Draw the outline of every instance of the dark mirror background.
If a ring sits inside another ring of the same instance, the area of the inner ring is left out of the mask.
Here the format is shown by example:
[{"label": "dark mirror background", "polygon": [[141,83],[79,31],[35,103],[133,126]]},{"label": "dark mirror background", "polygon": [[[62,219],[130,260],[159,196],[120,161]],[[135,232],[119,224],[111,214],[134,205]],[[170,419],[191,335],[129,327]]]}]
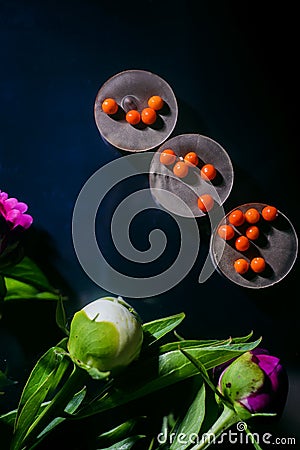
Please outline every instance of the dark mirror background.
[{"label": "dark mirror background", "polygon": [[[69,296],[66,306],[69,319],[79,307],[107,293],[89,279],[77,260],[72,243],[71,226],[73,208],[82,186],[96,170],[124,154],[106,145],[100,137],[93,115],[95,97],[102,84],[113,75],[126,69],[142,69],[156,73],[168,82],[176,95],[179,110],[178,121],[172,136],[184,133],[199,133],[211,137],[224,147],[232,160],[235,176],[232,192],[224,207],[226,212],[242,203],[259,201],[276,205],[299,230],[299,213],[296,200],[299,155],[296,129],[298,82],[296,66],[298,52],[295,8],[273,4],[270,8],[249,2],[166,2],[150,1],[139,2],[65,1],[11,1],[0,1],[0,189],[28,203],[35,224],[25,238],[26,251],[39,263],[53,283]],[[238,287],[215,272],[205,284],[199,285],[197,279],[208,251],[210,224],[204,219],[199,222],[201,245],[197,262],[186,278],[167,293],[148,299],[127,299],[146,321],[183,311],[187,314],[180,330],[184,336],[192,338],[221,338],[246,334],[253,329],[255,338],[263,335],[263,345],[283,360],[290,374],[290,392],[286,409],[277,431],[279,436],[299,437],[299,327],[297,278],[299,270],[297,263],[285,279],[274,287],[257,291]],[[0,330],[2,361],[8,360],[13,378],[22,381],[39,354],[55,342],[59,334],[56,329],[53,306],[16,304],[7,306],[7,321]],[[165,230],[172,242],[163,265],[175,256],[179,237],[166,213],[157,210],[138,217],[132,225],[132,242],[141,250],[146,249],[152,224]],[[142,177],[115,190],[99,210],[97,225],[106,238],[102,243],[112,263],[122,268],[122,261],[115,251],[109,236],[109,217],[122,198],[137,189],[147,188],[147,178]],[[139,267],[141,277],[144,269]]]}]

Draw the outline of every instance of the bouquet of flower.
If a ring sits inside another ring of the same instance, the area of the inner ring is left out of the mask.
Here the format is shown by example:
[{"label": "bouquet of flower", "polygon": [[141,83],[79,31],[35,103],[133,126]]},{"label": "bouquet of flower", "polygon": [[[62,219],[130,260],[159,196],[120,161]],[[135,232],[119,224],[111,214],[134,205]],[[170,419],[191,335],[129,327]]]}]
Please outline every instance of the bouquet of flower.
[{"label": "bouquet of flower", "polygon": [[[52,287],[41,270],[22,250],[22,236],[32,223],[32,217],[26,213],[28,205],[0,191],[0,295],[2,303],[17,298],[28,299],[33,297],[56,301],[56,324],[65,335],[38,359],[24,386],[16,408],[3,414],[0,418],[1,428],[1,449],[19,450],[23,449],[44,448],[44,443],[61,427],[69,422],[82,427],[90,420],[98,418],[95,434],[83,448],[112,449],[116,450],[136,448],[159,450],[197,450],[206,448],[217,441],[225,431],[235,424],[242,426],[254,447],[260,449],[260,445],[246,424],[258,416],[281,416],[287,396],[288,382],[286,372],[279,359],[260,347],[261,338],[251,341],[252,333],[242,337],[230,337],[223,340],[209,339],[192,340],[181,337],[178,330],[185,317],[184,312],[144,323],[138,312],[121,297],[105,297],[92,301],[74,315],[69,324],[66,315],[62,295]],[[156,399],[185,382],[185,397],[183,403],[173,398],[163,408],[161,404],[152,414],[146,406],[152,396]],[[11,381],[8,373],[0,372],[0,387],[4,394]],[[180,402],[180,411],[175,405]]]}]

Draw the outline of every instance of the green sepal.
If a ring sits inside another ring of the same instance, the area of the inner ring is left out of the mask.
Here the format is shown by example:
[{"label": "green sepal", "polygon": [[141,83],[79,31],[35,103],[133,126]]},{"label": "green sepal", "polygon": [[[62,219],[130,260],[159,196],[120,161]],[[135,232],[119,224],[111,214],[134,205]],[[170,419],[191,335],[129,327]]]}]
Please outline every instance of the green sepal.
[{"label": "green sepal", "polygon": [[92,379],[97,380],[109,379],[110,373],[109,371],[101,371],[94,367],[89,366],[78,360],[73,360],[74,363],[80,368],[86,371]]},{"label": "green sepal", "polygon": [[101,369],[106,366],[106,361],[114,358],[119,344],[119,334],[114,324],[107,322],[98,322],[95,320],[91,320],[83,310],[82,310],[75,313],[72,321],[68,345],[69,352],[75,364],[89,372],[90,376],[96,379],[101,379],[105,377],[100,374],[103,373],[108,374],[109,372]]}]

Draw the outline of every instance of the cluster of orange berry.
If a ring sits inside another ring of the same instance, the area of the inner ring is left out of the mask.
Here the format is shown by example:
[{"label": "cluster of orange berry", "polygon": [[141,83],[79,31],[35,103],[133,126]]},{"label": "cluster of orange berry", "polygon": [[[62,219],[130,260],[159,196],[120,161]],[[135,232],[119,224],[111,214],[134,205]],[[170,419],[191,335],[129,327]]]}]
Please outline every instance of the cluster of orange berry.
[{"label": "cluster of orange berry", "polygon": [[[193,151],[186,153],[184,157],[177,157],[176,153],[171,149],[164,149],[160,155],[160,162],[167,166],[173,166],[173,171],[174,175],[180,178],[184,178],[188,175],[190,167],[197,167],[199,163],[199,159],[197,154]],[[214,205],[214,201],[213,197],[209,194],[204,194],[198,198],[198,208],[204,212],[208,212],[212,209]],[[201,167],[200,174],[202,179],[211,181],[216,177],[217,171],[213,164],[206,164]]]},{"label": "cluster of orange berry", "polygon": [[[260,214],[256,208],[252,207],[248,209],[243,213],[239,208],[231,212],[228,217],[229,224],[221,225],[218,229],[218,235],[226,241],[231,240],[235,237],[235,231],[233,227],[237,227],[241,226],[246,222],[248,225],[245,231],[245,235],[239,235],[236,239],[234,245],[236,249],[241,252],[244,252],[248,250],[250,246],[250,241],[254,241],[258,239],[260,234],[260,230],[256,224],[258,223],[261,217],[268,222],[275,220],[278,213],[276,207],[267,205],[263,208]],[[264,258],[259,256],[260,257],[255,257],[249,262],[244,258],[240,258],[234,261],[234,268],[238,274],[244,274],[249,270],[249,266],[256,273],[260,273],[264,271],[266,267],[266,263]]]},{"label": "cluster of orange berry", "polygon": [[[132,125],[138,125],[142,121],[145,125],[150,125],[154,124],[157,119],[157,112],[163,108],[164,104],[164,100],[158,95],[153,95],[148,100],[148,107],[144,108],[141,113],[136,109],[130,109],[126,114],[125,118],[128,123]],[[102,103],[102,111],[109,115],[113,115],[117,113],[119,106],[116,101],[112,98],[106,98]]]}]

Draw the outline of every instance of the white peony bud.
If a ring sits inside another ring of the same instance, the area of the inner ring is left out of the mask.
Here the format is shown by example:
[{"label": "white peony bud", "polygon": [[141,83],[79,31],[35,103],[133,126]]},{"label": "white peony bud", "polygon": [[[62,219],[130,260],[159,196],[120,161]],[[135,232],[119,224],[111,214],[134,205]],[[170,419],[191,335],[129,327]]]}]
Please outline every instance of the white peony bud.
[{"label": "white peony bud", "polygon": [[108,371],[117,372],[128,365],[139,356],[143,339],[143,331],[141,321],[135,310],[120,297],[116,298],[112,297],[103,297],[88,304],[81,310],[75,313],[70,326],[70,334],[68,344],[68,349],[71,357],[76,364],[103,372]]}]

